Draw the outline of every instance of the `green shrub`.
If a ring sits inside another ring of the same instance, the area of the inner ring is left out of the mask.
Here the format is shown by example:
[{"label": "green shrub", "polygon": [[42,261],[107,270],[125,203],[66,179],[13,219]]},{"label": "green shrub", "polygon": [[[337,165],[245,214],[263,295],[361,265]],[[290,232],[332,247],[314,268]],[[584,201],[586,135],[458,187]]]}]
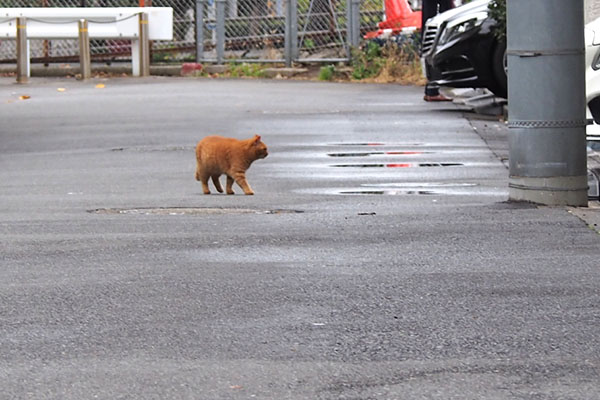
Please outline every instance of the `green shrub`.
[{"label": "green shrub", "polygon": [[488,9],[489,7],[490,16],[498,22],[495,29],[495,34],[498,39],[502,41],[506,41],[506,0],[492,0],[489,4]]},{"label": "green shrub", "polygon": [[367,42],[366,47],[359,49],[352,49],[352,65],[353,69],[352,76],[355,79],[359,80],[376,76],[379,72],[385,61],[381,56],[381,48],[376,42]]},{"label": "green shrub", "polygon": [[333,65],[328,65],[320,68],[319,73],[318,79],[324,81],[330,81],[334,78],[335,69]]}]

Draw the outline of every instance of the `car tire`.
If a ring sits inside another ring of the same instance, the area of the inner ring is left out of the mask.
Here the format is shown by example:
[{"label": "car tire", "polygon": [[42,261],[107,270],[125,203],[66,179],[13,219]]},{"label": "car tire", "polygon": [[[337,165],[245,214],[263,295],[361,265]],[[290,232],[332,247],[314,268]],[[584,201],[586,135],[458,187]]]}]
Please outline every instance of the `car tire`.
[{"label": "car tire", "polygon": [[505,42],[496,42],[492,57],[492,67],[495,83],[495,87],[492,91],[494,94],[500,97],[507,98],[508,93],[507,90],[508,85],[507,82],[507,47]]}]

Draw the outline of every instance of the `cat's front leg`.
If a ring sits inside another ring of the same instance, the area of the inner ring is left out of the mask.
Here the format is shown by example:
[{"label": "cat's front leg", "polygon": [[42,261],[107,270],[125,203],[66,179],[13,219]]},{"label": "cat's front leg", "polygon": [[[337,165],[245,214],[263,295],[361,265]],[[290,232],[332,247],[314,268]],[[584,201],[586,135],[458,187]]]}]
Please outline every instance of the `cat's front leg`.
[{"label": "cat's front leg", "polygon": [[236,174],[235,180],[239,186],[243,189],[245,194],[248,195],[253,195],[254,193],[247,182],[246,178],[244,173],[238,173],[240,174]]}]

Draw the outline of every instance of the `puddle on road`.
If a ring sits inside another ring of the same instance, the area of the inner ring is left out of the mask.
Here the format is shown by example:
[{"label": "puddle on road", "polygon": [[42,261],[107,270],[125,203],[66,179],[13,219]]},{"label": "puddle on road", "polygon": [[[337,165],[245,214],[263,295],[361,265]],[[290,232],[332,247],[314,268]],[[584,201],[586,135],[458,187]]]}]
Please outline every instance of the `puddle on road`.
[{"label": "puddle on road", "polygon": [[389,182],[387,183],[380,183],[360,184],[359,186],[318,188],[303,190],[301,192],[306,193],[328,195],[375,195],[398,196],[504,196],[507,194],[505,188],[483,187],[477,183],[465,182]]},{"label": "puddle on road", "polygon": [[329,146],[383,146],[387,145],[385,143],[375,142],[357,142],[355,143],[329,143]]},{"label": "puddle on road", "polygon": [[413,151],[391,151],[387,152],[379,151],[374,151],[372,152],[358,152],[336,153],[328,153],[327,155],[330,157],[367,157],[373,155],[382,155],[407,156],[427,154],[431,154],[433,152]]},{"label": "puddle on road", "polygon": [[443,188],[457,188],[474,187],[479,185],[477,183],[457,182],[419,182],[415,183],[405,182],[394,182],[390,183],[368,184],[362,184],[361,187],[391,188],[396,188],[403,189],[407,188],[414,189]]},{"label": "puddle on road", "polygon": [[462,188],[471,188],[479,185],[472,183],[432,182],[417,183],[399,182],[401,183],[362,184],[360,188],[349,190],[340,190],[337,194],[348,195],[433,195],[456,194],[462,194],[467,193]]},{"label": "puddle on road", "polygon": [[348,143],[340,142],[336,142],[332,143],[327,143],[327,146],[338,147],[350,146],[355,147],[390,147],[403,148],[422,147],[430,145],[422,142],[399,142],[395,143],[383,142],[352,142]]},{"label": "puddle on road", "polygon": [[379,191],[371,190],[352,190],[348,191],[341,191],[337,193],[344,195],[430,195],[443,194],[435,191],[424,191],[402,190],[377,190]]},{"label": "puddle on road", "polygon": [[289,214],[304,213],[300,210],[280,209],[267,210],[236,208],[184,207],[141,207],[137,208],[101,208],[92,210],[88,210],[88,213],[110,215],[174,215],[213,215],[236,214]]},{"label": "puddle on road", "polygon": [[329,166],[339,168],[405,168],[428,167],[447,167],[464,166],[464,163],[452,163],[448,162],[444,163],[440,163],[434,162],[436,163],[382,163],[350,164],[333,164]]}]

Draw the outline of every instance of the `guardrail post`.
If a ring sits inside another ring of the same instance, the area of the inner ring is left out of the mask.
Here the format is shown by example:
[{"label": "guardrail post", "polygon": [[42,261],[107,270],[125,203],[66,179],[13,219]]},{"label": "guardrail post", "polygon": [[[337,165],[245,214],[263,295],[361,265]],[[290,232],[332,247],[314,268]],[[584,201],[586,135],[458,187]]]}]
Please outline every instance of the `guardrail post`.
[{"label": "guardrail post", "polygon": [[226,0],[216,0],[216,17],[217,19],[216,24],[217,46],[217,64],[223,64],[224,57],[225,41],[225,10]]},{"label": "guardrail post", "polygon": [[295,61],[297,57],[298,47],[298,43],[297,4],[297,0],[287,0],[285,14],[285,61],[286,67],[291,67],[293,61]]},{"label": "guardrail post", "polygon": [[29,52],[26,28],[26,18],[17,18],[16,45],[17,49],[17,68],[16,72],[17,76],[17,83],[27,83],[30,73],[30,67]]},{"label": "guardrail post", "polygon": [[205,0],[196,0],[196,10],[195,14],[196,24],[196,62],[199,63],[203,60],[204,56],[204,16]]},{"label": "guardrail post", "polygon": [[79,38],[78,36],[79,44],[79,49],[80,69],[81,77],[84,81],[91,78],[91,71],[90,48],[88,26],[88,20],[82,19],[78,21]]},{"label": "guardrail post", "polygon": [[148,20],[148,13],[140,13],[139,18],[139,76],[145,77],[150,75],[150,48],[149,43]]}]

